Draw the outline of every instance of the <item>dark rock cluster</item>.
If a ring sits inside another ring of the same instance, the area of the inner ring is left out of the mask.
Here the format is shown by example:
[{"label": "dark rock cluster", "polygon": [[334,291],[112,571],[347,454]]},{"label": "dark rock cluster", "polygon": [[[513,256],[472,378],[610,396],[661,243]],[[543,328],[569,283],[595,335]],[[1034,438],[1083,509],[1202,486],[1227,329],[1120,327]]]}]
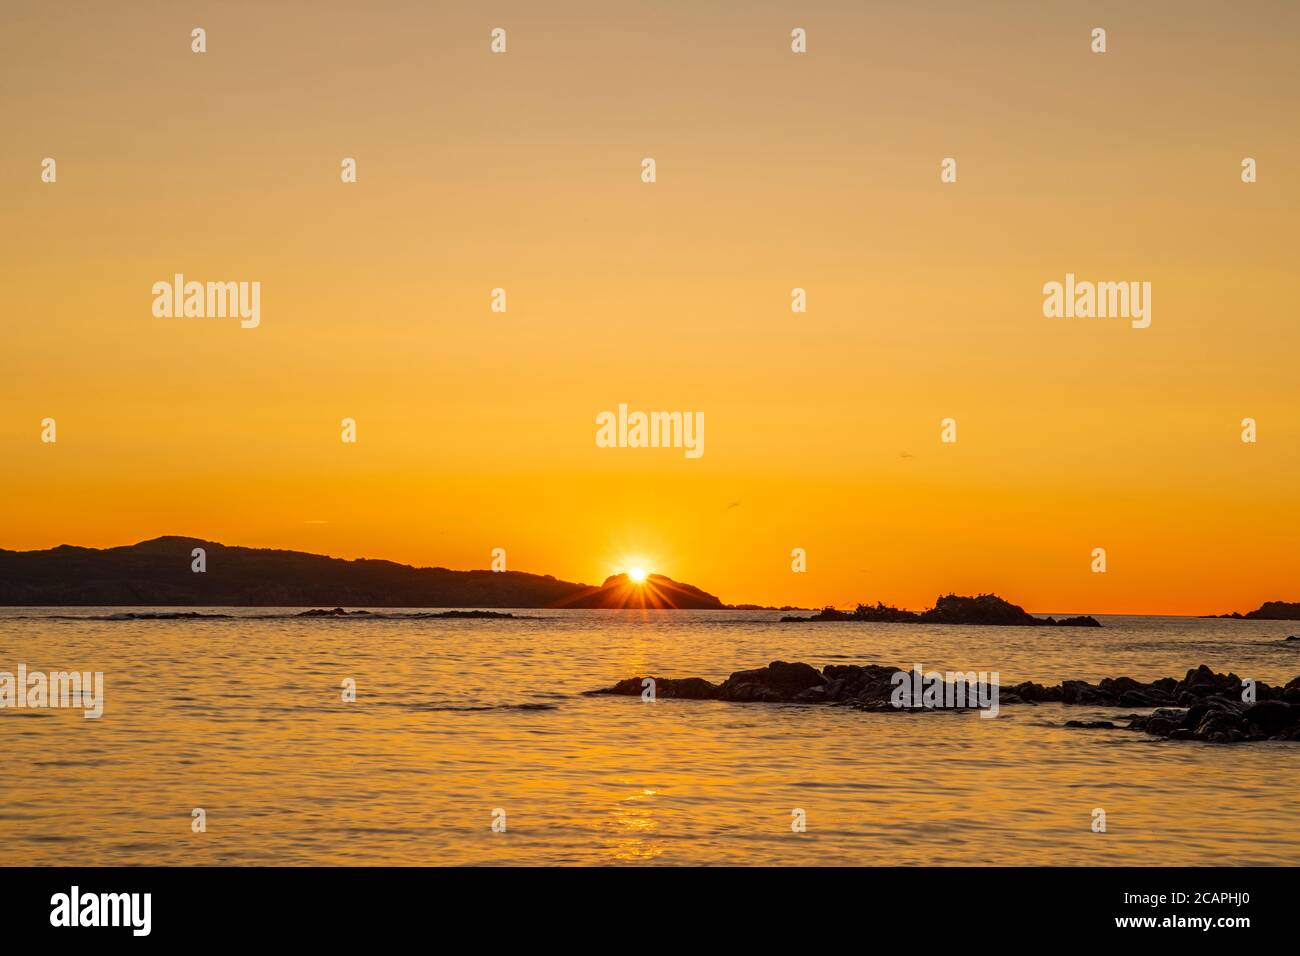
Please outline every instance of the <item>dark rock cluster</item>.
[{"label": "dark rock cluster", "polygon": [[[1164,678],[1146,684],[1128,677],[1103,678],[1097,685],[1074,679],[1050,686],[1029,682],[998,688],[998,705],[1048,702],[1097,707],[1155,708],[1149,715],[1132,714],[1126,728],[1176,740],[1200,740],[1218,743],[1270,740],[1300,741],[1300,676],[1280,688],[1256,681],[1253,702],[1243,700],[1245,685],[1236,674],[1218,674],[1203,665],[1188,671],[1184,679]],[[658,698],[805,704],[833,704],[871,711],[899,711],[892,702],[900,668],[878,665],[827,665],[821,672],[807,663],[775,661],[766,667],[734,672],[720,685],[701,678],[654,678],[655,694]],[[635,677],[588,694],[642,695],[645,678]],[[1112,721],[1069,721],[1065,726],[1095,729],[1117,729]],[[966,700],[973,701],[972,691],[983,688],[967,685]]]},{"label": "dark rock cluster", "polygon": [[847,621],[877,623],[960,624],[994,626],[1040,626],[1101,627],[1100,623],[1090,615],[1059,619],[1033,617],[1021,607],[992,594],[983,594],[971,597],[948,594],[938,598],[933,608],[918,613],[879,603],[874,606],[860,604],[852,611],[841,611],[829,606],[810,617],[788,616],[781,618],[781,622],[802,622]]},{"label": "dark rock cluster", "polygon": [[[1230,743],[1273,739],[1300,741],[1300,676],[1281,688],[1257,681],[1254,685],[1253,703],[1243,699],[1244,683],[1236,674],[1217,674],[1205,665],[1188,671],[1182,681],[1167,677],[1147,684],[1126,677],[1108,678],[1095,685],[1080,681],[1066,681],[1056,687],[1045,688],[1040,685],[1019,685],[1009,690],[1025,701],[1054,701],[1082,705],[1157,708],[1149,715],[1133,715],[1126,728],[1172,739]],[[1066,726],[1097,726],[1110,722],[1070,722]],[[1008,702],[1010,695],[1003,693],[1001,702]]]},{"label": "dark rock cluster", "polygon": [[[717,700],[733,702],[836,704],[867,710],[897,710],[890,701],[896,686],[894,676],[900,668],[877,665],[829,665],[820,672],[807,663],[775,661],[765,667],[735,672],[722,684],[714,684],[701,678],[654,678],[656,697],[670,699]],[[639,695],[643,693],[645,677],[622,680],[612,687],[588,692],[594,694]],[[967,697],[973,700],[979,686],[972,681]]]},{"label": "dark rock cluster", "polygon": [[1189,671],[1187,684],[1194,676],[1199,680],[1191,688],[1180,688],[1179,702],[1188,706],[1179,708],[1161,707],[1146,716],[1135,716],[1128,726],[1132,729],[1176,740],[1200,740],[1218,743],[1269,740],[1300,741],[1300,677],[1293,679],[1283,689],[1256,683],[1254,702],[1243,701],[1240,681],[1235,676],[1214,674],[1203,666],[1196,671]]}]

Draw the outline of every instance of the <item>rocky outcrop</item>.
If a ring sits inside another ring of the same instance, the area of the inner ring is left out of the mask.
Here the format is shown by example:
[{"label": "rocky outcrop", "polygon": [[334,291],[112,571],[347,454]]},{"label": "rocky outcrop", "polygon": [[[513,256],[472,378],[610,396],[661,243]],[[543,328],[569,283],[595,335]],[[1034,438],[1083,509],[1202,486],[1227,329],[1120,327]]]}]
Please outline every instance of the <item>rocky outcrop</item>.
[{"label": "rocky outcrop", "polygon": [[717,699],[736,702],[757,701],[777,702],[803,700],[808,699],[804,692],[824,685],[824,678],[816,669],[805,663],[789,663],[782,661],[774,661],[766,667],[733,673],[718,689]]},{"label": "rocky outcrop", "polygon": [[1045,626],[1100,627],[1100,623],[1092,616],[1080,616],[1060,619],[1033,617],[1021,607],[992,594],[983,594],[972,597],[951,594],[938,597],[933,608],[918,613],[878,603],[874,606],[859,604],[854,611],[841,611],[829,606],[810,617],[785,616],[781,622],[820,621],[847,621],[879,623],[964,624],[994,626]]},{"label": "rocky outcrop", "polygon": [[1263,604],[1257,609],[1243,614],[1239,612],[1217,615],[1217,617],[1227,619],[1252,620],[1279,620],[1296,621],[1300,620],[1300,602],[1268,601]]},{"label": "rocky outcrop", "polygon": [[[1149,715],[1130,714],[1126,728],[1172,739],[1232,743],[1267,740],[1300,741],[1300,676],[1281,688],[1255,681],[1252,702],[1243,701],[1245,684],[1236,674],[1218,674],[1203,664],[1180,679],[1166,677],[1147,684],[1125,676],[1103,679],[1096,684],[1072,679],[1050,687],[1030,681],[998,688],[998,705],[1050,702],[1095,707],[1154,708]],[[900,680],[896,674],[911,674],[896,667],[877,665],[828,665],[820,671],[803,662],[774,661],[765,667],[734,672],[720,685],[701,678],[630,678],[587,694],[644,695],[652,679],[656,698],[722,701],[837,705],[875,712],[924,709],[896,707],[892,700]],[[1119,729],[1113,721],[1068,721],[1065,726],[1090,729]],[[987,695],[990,688],[977,682],[966,685],[966,695],[950,699],[974,701],[970,688]],[[944,695],[956,685],[944,682]]]},{"label": "rocky outcrop", "polygon": [[[608,688],[589,691],[589,695],[607,694],[633,696],[641,696],[647,687],[647,680],[653,680],[655,696],[659,698],[777,703],[838,704],[865,710],[896,710],[891,701],[899,668],[874,665],[829,665],[820,672],[809,664],[798,662],[793,663],[777,660],[764,667],[735,672],[719,685],[700,678],[628,678]],[[980,685],[974,685],[977,694]]]},{"label": "rocky outcrop", "polygon": [[1300,705],[1283,700],[1265,700],[1247,704],[1240,701],[1218,699],[1198,704],[1188,709],[1159,708],[1150,715],[1134,717],[1128,728],[1176,740],[1199,740],[1218,743],[1273,740],[1300,741]]}]

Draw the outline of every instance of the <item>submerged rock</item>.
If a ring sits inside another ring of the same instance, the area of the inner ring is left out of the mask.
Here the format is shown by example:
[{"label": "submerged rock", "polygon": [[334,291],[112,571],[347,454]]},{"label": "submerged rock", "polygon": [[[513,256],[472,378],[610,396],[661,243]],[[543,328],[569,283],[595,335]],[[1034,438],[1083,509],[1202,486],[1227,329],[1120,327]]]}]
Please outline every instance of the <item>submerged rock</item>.
[{"label": "submerged rock", "polygon": [[[513,613],[481,610],[451,610],[447,611],[409,614],[408,618],[468,619],[512,619],[516,617]],[[394,615],[378,614],[365,610],[348,611],[340,607],[329,609],[314,609],[302,612],[295,616],[312,618],[329,617],[390,617]]]},{"label": "submerged rock", "polygon": [[598,694],[612,694],[630,696],[641,696],[649,686],[653,686],[656,697],[671,699],[678,698],[683,699],[708,700],[717,698],[718,686],[701,678],[672,679],[668,678],[641,678],[633,677],[619,682],[610,688],[585,692],[589,695]]}]

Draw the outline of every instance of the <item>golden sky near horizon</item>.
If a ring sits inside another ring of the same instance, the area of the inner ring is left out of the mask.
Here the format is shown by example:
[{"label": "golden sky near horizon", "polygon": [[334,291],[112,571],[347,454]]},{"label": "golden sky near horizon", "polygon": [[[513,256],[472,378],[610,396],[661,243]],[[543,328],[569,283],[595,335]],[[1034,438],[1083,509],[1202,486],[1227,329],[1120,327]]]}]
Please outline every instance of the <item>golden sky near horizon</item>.
[{"label": "golden sky near horizon", "polygon": [[[1293,4],[1079,3],[627,3],[375,4],[255,3],[7,4],[0,11],[0,296],[0,548],[121,545],[163,534],[463,568],[488,566],[493,547],[506,548],[509,567],[595,583],[632,560],[735,603],[928,606],[939,592],[994,591],[1037,612],[1217,613],[1300,596],[1300,295],[1296,287],[1300,193],[1300,9]],[[261,326],[242,330],[237,319],[154,318],[151,287],[179,272],[189,279],[261,282]],[[1065,277],[1152,283],[1152,323],[1043,317],[1042,285]],[[704,412],[705,451],[597,448],[594,416],[618,408]],[[508,30],[508,53],[488,51],[495,26]],[[342,158],[357,158],[358,183],[340,182]],[[791,288],[807,289],[808,313],[791,313]],[[940,183],[940,160],[957,159],[958,182]],[[1090,30],[1106,27],[1108,52],[1091,53]],[[1258,183],[1241,182],[1242,157],[1258,160]],[[494,287],[507,289],[508,313],[488,310]],[[1241,442],[1242,418],[1258,420],[1258,443]],[[940,443],[942,418],[957,420],[958,442]],[[808,53],[789,50],[795,26],[808,30]],[[340,441],[342,418],[356,418],[358,442]],[[1108,573],[1091,573],[1094,547],[1107,549]],[[190,52],[194,26],[207,30],[207,53]],[[791,572],[793,547],[807,549],[808,572]],[[641,182],[641,158],[657,160],[657,182]],[[57,444],[40,441],[43,418],[57,420]],[[41,182],[42,158],[56,158],[57,183]]]}]

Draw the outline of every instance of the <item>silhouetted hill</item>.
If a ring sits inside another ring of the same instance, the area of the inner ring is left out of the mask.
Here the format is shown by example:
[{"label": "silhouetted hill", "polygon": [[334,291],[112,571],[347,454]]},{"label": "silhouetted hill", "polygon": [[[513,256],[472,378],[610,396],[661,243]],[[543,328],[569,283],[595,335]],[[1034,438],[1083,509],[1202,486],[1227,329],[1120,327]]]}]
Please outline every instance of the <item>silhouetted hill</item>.
[{"label": "silhouetted hill", "polygon": [[641,608],[654,609],[672,608],[681,609],[723,609],[727,607],[718,598],[688,584],[684,584],[658,574],[649,574],[641,585],[635,584],[625,573],[609,576],[600,587],[593,587],[563,600],[558,606],[570,608],[605,609]]},{"label": "silhouetted hill", "polygon": [[1252,620],[1286,620],[1291,621],[1300,620],[1300,602],[1268,601],[1263,604],[1258,609],[1242,614],[1238,612],[1214,616],[1218,618]]},{"label": "silhouetted hill", "polygon": [[[24,552],[0,550],[0,606],[30,606],[519,607],[642,607],[610,577],[601,588],[523,572],[459,571],[442,568],[417,568],[385,560],[347,560],[294,551],[232,547],[195,538],[167,536],[124,547],[96,549],[63,545],[49,550]],[[653,591],[652,607],[723,607],[719,600],[695,588],[654,575],[643,590]],[[206,572],[197,573],[191,570],[195,547],[206,550]]]}]

